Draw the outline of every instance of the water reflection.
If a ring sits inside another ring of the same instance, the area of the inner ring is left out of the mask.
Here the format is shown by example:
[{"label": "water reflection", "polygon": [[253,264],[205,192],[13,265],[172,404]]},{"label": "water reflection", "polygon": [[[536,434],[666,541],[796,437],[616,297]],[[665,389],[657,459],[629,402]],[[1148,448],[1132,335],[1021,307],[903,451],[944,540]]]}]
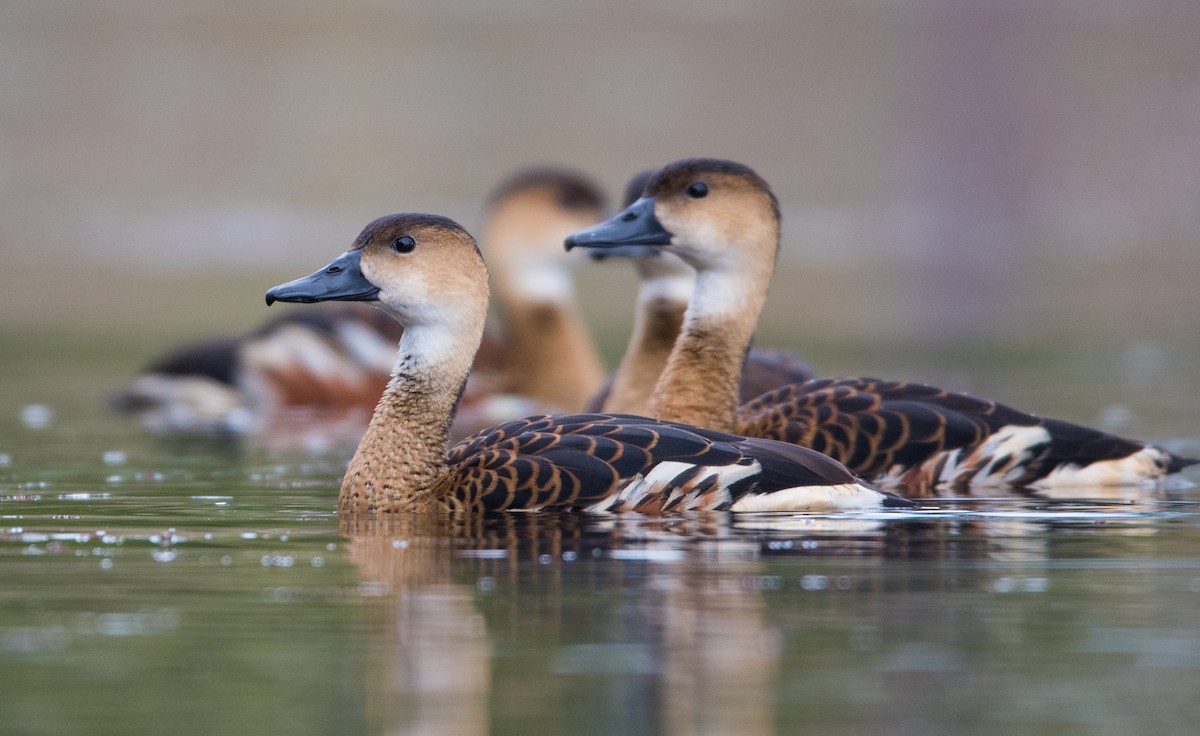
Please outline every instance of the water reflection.
[{"label": "water reflection", "polygon": [[361,578],[359,589],[377,619],[370,628],[374,638],[369,647],[365,687],[366,719],[380,733],[432,734],[488,734],[487,700],[490,688],[489,656],[491,645],[482,615],[473,607],[470,588],[451,581],[452,548],[447,539],[447,522],[442,516],[387,516],[371,519],[344,519],[340,531],[349,538],[348,553]]},{"label": "water reflection", "polygon": [[[518,716],[557,728],[594,712],[597,700],[605,704],[605,727],[628,733],[774,733],[778,714],[790,706],[778,699],[805,666],[829,669],[832,652],[841,651],[848,660],[832,668],[849,682],[873,682],[882,692],[908,689],[879,679],[900,674],[937,684],[981,666],[961,638],[978,625],[986,646],[1027,647],[1041,635],[1034,617],[1056,609],[1051,604],[1029,605],[1033,595],[1057,599],[1056,626],[1088,629],[1078,601],[1106,594],[1104,584],[1062,572],[1072,536],[1096,550],[1111,540],[1129,539],[1110,548],[1144,556],[1144,543],[1165,529],[1162,510],[1077,504],[1048,510],[1032,503],[992,502],[871,519],[706,513],[668,519],[560,513],[342,520],[341,526],[371,620],[365,688],[366,720],[383,733],[483,733]],[[1141,646],[1140,634],[1126,632],[1110,648],[1091,633],[1078,645],[1089,652]],[[788,646],[822,633],[833,638],[799,656]],[[1014,597],[990,611],[962,595],[994,597]],[[1119,592],[1139,599],[1155,594],[1152,583]],[[568,692],[580,698],[580,688],[597,688],[578,704],[562,701]],[[931,705],[938,697],[915,696]]]},{"label": "water reflection", "polygon": [[[571,622],[564,618],[561,605],[508,612],[515,620],[497,619],[497,627],[534,627],[557,642],[548,674],[569,677],[612,676],[631,721],[661,726],[652,730],[670,734],[713,733],[767,734],[773,732],[773,695],[778,672],[779,633],[765,625],[760,585],[761,561],[757,542],[730,536],[728,520],[712,518],[669,522],[625,519],[595,520],[575,514],[523,515],[464,518],[390,518],[343,521],[341,531],[350,538],[349,552],[380,621],[367,683],[368,722],[381,724],[383,733],[487,734],[493,640],[471,596],[477,591],[490,592],[498,577],[513,586],[537,586],[561,601],[565,578],[572,578],[576,564],[590,565],[600,587],[616,591],[631,583],[632,600],[616,608],[608,642],[567,643]],[[706,527],[710,535],[688,543],[693,523]],[[477,580],[476,588],[452,581],[465,573]],[[625,564],[641,568],[627,582]]]}]

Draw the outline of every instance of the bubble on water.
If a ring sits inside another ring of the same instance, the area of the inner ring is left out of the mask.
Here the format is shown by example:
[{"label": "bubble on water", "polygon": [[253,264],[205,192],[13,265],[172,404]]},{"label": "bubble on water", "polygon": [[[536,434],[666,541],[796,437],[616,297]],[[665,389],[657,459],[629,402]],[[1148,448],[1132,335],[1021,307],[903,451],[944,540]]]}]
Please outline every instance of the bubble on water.
[{"label": "bubble on water", "polygon": [[220,562],[222,566],[231,566],[233,563],[233,559],[231,555],[226,555],[221,558]]},{"label": "bubble on water", "polygon": [[406,540],[394,540],[391,544],[392,547],[396,549],[407,549],[410,543]]},{"label": "bubble on water", "polygon": [[100,568],[104,570],[111,570],[114,565],[114,561],[110,558],[105,557],[100,560]]},{"label": "bubble on water", "polygon": [[0,653],[7,652],[13,652],[25,654],[31,654],[43,651],[64,649],[70,642],[71,636],[69,631],[63,626],[30,626],[0,629]]},{"label": "bubble on water", "polygon": [[289,568],[294,565],[294,558],[290,555],[283,555],[276,553],[261,555],[260,562],[263,567],[272,567]]},{"label": "bubble on water", "polygon": [[331,552],[335,551],[336,549],[336,544],[331,542],[332,543],[327,543],[325,547],[326,551]]},{"label": "bubble on water", "polygon": [[495,580],[491,577],[481,577],[477,583],[478,589],[482,592],[491,592],[496,588]]},{"label": "bubble on water", "polygon": [[127,453],[119,450],[111,450],[103,453],[102,457],[103,463],[110,466],[121,465],[127,461]]},{"label": "bubble on water", "polygon": [[35,429],[44,429],[49,427],[53,423],[54,417],[53,410],[48,406],[41,404],[30,404],[23,407],[21,411],[20,418],[23,425],[28,428]]},{"label": "bubble on water", "polygon": [[248,540],[252,540],[257,539],[258,535],[254,532],[244,532],[239,535],[241,539]]},{"label": "bubble on water", "polygon": [[572,551],[565,551],[562,555],[563,561],[568,562],[572,562],[576,560],[576,553]]},{"label": "bubble on water", "polygon": [[0,453],[0,467],[7,467],[11,466],[12,459],[10,454],[6,453]]},{"label": "bubble on water", "polygon": [[801,577],[801,587],[805,590],[811,591],[824,590],[828,588],[829,580],[825,575],[810,574]]},{"label": "bubble on water", "polygon": [[177,558],[178,552],[173,549],[168,548],[164,549],[156,549],[151,552],[151,556],[155,561],[164,563],[173,561]]},{"label": "bubble on water", "polygon": [[314,568],[319,568],[323,567],[324,563],[324,558],[320,556],[314,556],[311,561],[311,566]]},{"label": "bubble on water", "polygon": [[547,554],[541,554],[538,558],[538,562],[543,565],[547,565],[551,563],[552,559],[551,555]]}]

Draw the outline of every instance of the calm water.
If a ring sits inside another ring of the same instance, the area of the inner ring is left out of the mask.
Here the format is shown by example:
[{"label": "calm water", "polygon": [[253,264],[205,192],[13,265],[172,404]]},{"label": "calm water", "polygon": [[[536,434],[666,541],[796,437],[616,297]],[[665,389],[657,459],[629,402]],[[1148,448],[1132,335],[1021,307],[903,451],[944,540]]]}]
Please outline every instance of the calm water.
[{"label": "calm water", "polygon": [[[87,339],[51,344],[14,338],[0,372],[5,385],[0,407],[0,734],[261,733],[470,733],[1191,734],[1200,717],[1200,490],[1187,482],[1162,490],[1074,501],[1013,497],[943,501],[915,513],[836,517],[708,515],[661,520],[552,514],[340,523],[332,509],[347,448],[270,438],[254,443],[156,440],[105,414],[100,398],[134,366],[126,346]],[[1194,359],[1142,346],[1127,350],[974,356],[962,352],[841,359],[896,366],[891,373],[962,382],[1059,412],[1090,405],[1093,415],[1183,451],[1200,452]],[[1069,380],[1067,366],[1102,365],[1106,382]],[[1174,390],[1169,398],[1127,379],[1147,371]]]}]

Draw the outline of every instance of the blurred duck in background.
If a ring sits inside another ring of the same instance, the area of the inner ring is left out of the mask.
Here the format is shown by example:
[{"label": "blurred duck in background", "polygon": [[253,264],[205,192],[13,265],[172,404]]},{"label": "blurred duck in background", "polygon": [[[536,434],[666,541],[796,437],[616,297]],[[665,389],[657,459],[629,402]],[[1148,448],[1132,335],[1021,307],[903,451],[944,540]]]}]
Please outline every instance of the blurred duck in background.
[{"label": "blurred duck in background", "polygon": [[[634,324],[628,344],[615,375],[588,403],[589,410],[645,415],[648,409],[650,396],[665,367],[682,327],[686,310],[694,288],[696,271],[678,256],[651,246],[631,245],[590,251],[596,261],[615,257],[632,261],[639,280]],[[745,402],[779,386],[807,381],[815,377],[815,372],[807,362],[783,350],[752,348],[746,355],[739,382],[739,400]],[[626,186],[622,207],[628,207],[639,199],[655,171],[647,170],[636,174]]]},{"label": "blurred duck in background", "polygon": [[649,400],[647,416],[751,436],[781,440],[824,452],[864,477],[900,486],[917,496],[937,489],[1013,485],[1042,490],[1133,485],[1160,478],[1196,462],[1150,445],[1059,420],[1040,418],[997,403],[920,384],[857,378],[815,380],[783,386],[742,405],[737,398],[743,360],[764,303],[780,242],[780,216],[777,198],[763,179],[741,163],[714,159],[688,159],[668,165],[651,176],[640,198],[608,221],[570,236],[565,245],[598,248],[649,246],[679,255],[697,270],[696,285],[679,336]]},{"label": "blurred duck in background", "polygon": [[[146,428],[159,433],[244,434],[347,422],[354,442],[388,381],[402,329],[396,321],[372,307],[347,303],[293,311],[245,334],[202,341],[175,349],[150,364],[112,403],[116,410],[135,417]],[[466,387],[451,436],[463,436],[483,426],[540,411],[578,411],[603,382],[603,367],[574,303],[573,270],[586,260],[562,250],[565,235],[601,221],[607,212],[604,193],[586,177],[566,169],[538,168],[521,171],[500,184],[489,197],[483,221],[484,249],[493,276],[501,327],[487,330]]]}]

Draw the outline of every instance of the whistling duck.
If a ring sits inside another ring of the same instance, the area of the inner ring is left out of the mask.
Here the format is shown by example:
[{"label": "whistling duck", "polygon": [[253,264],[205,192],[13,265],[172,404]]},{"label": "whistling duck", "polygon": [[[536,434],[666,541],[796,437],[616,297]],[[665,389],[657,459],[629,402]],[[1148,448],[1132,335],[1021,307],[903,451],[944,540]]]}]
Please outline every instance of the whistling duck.
[{"label": "whistling duck", "polygon": [[598,414],[534,416],[490,428],[447,449],[448,430],[483,332],[488,305],[488,273],[474,239],[454,221],[434,215],[396,214],[370,222],[345,253],[312,275],[269,289],[265,300],[309,303],[330,300],[373,301],[404,327],[391,378],[345,475],[337,504],[341,513],[414,511],[438,509],[535,509],[549,507],[656,512],[702,508],[744,510],[856,508],[909,503],[863,484],[840,464],[819,453],[787,443],[741,437],[685,425],[631,416]]},{"label": "whistling duck", "polygon": [[153,431],[240,434],[259,429],[275,410],[302,406],[318,410],[369,409],[386,381],[400,327],[374,310],[344,304],[306,313],[290,313],[244,335],[210,339],[178,348],[153,362],[129,387],[113,397],[114,409],[137,416],[144,427]]},{"label": "whistling duck", "polygon": [[[503,420],[539,411],[577,411],[603,381],[602,365],[573,304],[572,271],[580,258],[564,253],[561,243],[566,234],[602,220],[606,206],[604,194],[584,176],[563,169],[540,168],[521,171],[500,184],[489,197],[484,217],[484,248],[492,269],[504,329],[488,331],[472,372],[453,433],[457,438]],[[151,364],[131,386],[114,398],[117,410],[137,415],[145,428],[165,432],[245,432],[262,429],[271,419],[296,408],[324,411],[361,410],[365,414],[373,407],[388,378],[401,327],[379,311],[359,305],[340,305],[332,309],[292,312],[248,334],[205,341],[178,349]]]},{"label": "whistling duck", "polygon": [[[634,326],[627,347],[614,377],[588,404],[588,408],[621,413],[646,414],[651,393],[666,364],[682,326],[684,314],[693,291],[695,271],[677,256],[648,246],[629,246],[620,248],[592,250],[592,257],[598,260],[615,255],[633,261],[639,280]],[[815,377],[815,373],[807,363],[782,350],[753,348],[746,354],[739,384],[739,400],[744,402],[780,386],[807,381]],[[626,186],[622,207],[626,207],[639,199],[654,170],[646,170],[635,175]]]},{"label": "whistling duck", "polygon": [[793,442],[825,452],[866,478],[900,483],[911,489],[990,484],[1010,484],[1039,488],[1078,485],[1122,485],[1157,478],[1196,462],[1146,444],[1058,420],[1044,419],[993,402],[918,384],[862,378],[824,379],[782,387],[738,408],[737,389],[742,360],[763,305],[780,240],[780,217],[777,199],[766,182],[747,166],[725,160],[691,159],[668,164],[650,179],[642,197],[610,220],[568,237],[566,248],[647,245],[678,254],[697,270],[696,286],[686,314],[683,329],[651,397],[648,415],[746,435]]},{"label": "whistling duck", "polygon": [[603,366],[574,302],[573,270],[587,261],[566,254],[561,244],[568,233],[599,222],[605,216],[606,198],[599,189],[583,176],[559,169],[532,169],[517,174],[498,187],[489,199],[481,240],[482,250],[489,267],[503,327],[500,334],[504,347],[505,372],[500,392],[528,397],[556,411],[577,412],[606,379]]}]

